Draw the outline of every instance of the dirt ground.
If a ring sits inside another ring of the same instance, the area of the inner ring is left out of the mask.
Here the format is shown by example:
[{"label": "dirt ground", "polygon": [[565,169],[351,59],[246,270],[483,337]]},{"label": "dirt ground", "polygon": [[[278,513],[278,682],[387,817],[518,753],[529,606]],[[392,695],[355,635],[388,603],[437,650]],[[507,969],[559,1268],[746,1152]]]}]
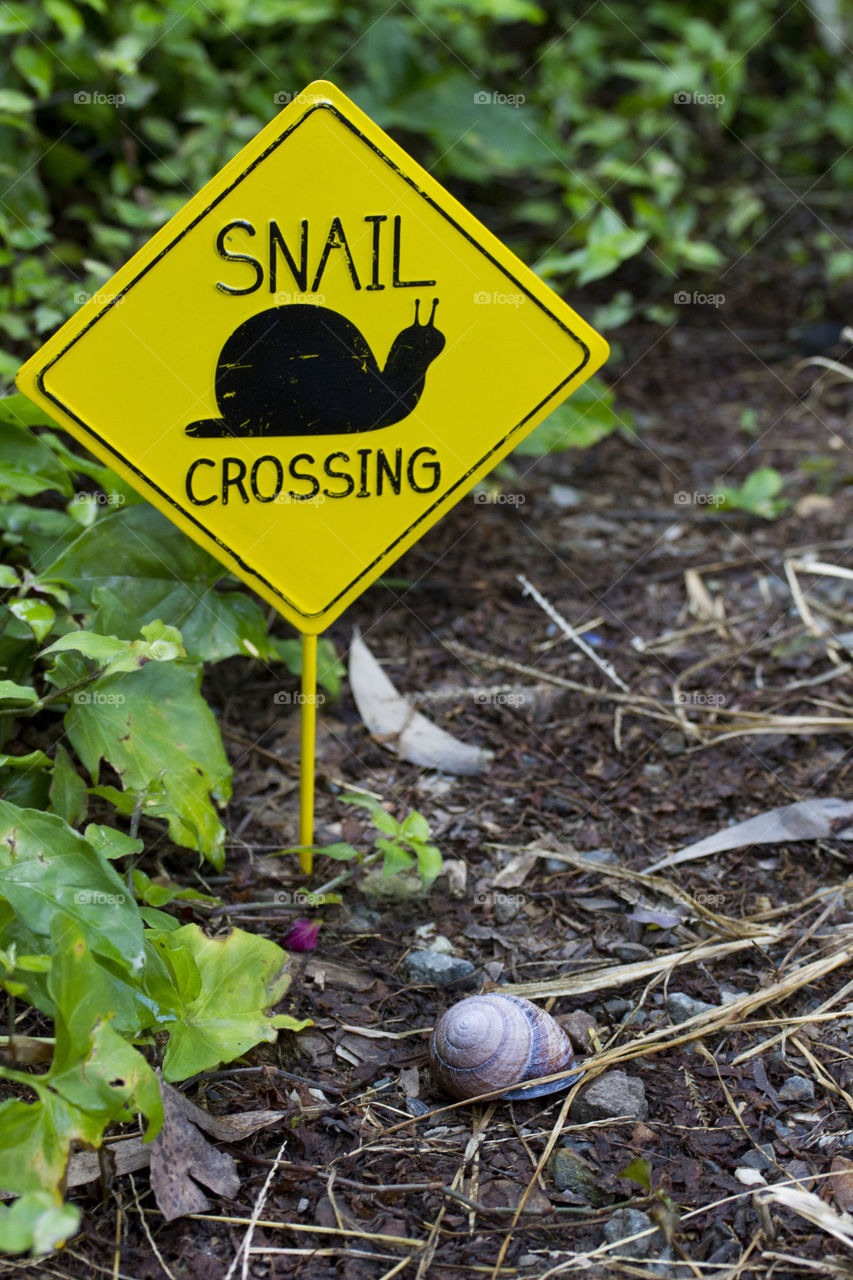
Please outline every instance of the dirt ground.
[{"label": "dirt ground", "polygon": [[[725,307],[686,306],[677,328],[635,324],[622,331],[608,374],[640,429],[581,452],[515,461],[517,475],[500,480],[505,501],[464,500],[331,630],[342,655],[355,625],[398,688],[444,729],[495,754],[480,777],[443,777],[402,761],[362,725],[348,687],[322,710],[318,739],[318,841],[365,840],[366,824],[339,797],[356,784],[391,802],[395,816],[421,810],[451,870],[426,897],[378,897],[357,870],[338,888],[343,904],[324,907],[318,949],[293,958],[293,983],[283,1007],[315,1024],[186,1087],[195,1102],[220,1114],[270,1106],[285,1113],[280,1125],[229,1146],[244,1181],[234,1200],[213,1199],[209,1213],[164,1224],[143,1172],[73,1193],[85,1211],[84,1232],[50,1263],[5,1262],[0,1270],[62,1276],[173,1277],[464,1277],[853,1275],[850,1243],[762,1189],[783,1184],[818,1196],[820,1209],[853,1212],[853,1060],[850,1053],[853,886],[843,837],[748,846],[645,876],[635,874],[683,846],[781,804],[849,794],[851,580],[802,566],[810,559],[851,569],[851,387],[815,385],[817,371],[796,369],[796,298],[766,308],[733,285]],[[226,877],[209,879],[161,843],[151,863],[194,883],[203,878],[228,906],[212,918],[281,938],[294,915],[286,906],[248,906],[303,887],[293,859],[269,856],[297,839],[298,712],[273,700],[284,684],[262,666],[235,659],[209,674],[207,686],[236,769]],[[493,984],[526,985],[580,1036],[592,1021],[589,1076],[624,1071],[646,1102],[632,1116],[591,1117],[579,1089],[531,1101],[449,1106],[426,1065],[426,1032],[454,998]],[[706,497],[765,465],[783,474],[788,509],[775,520],[716,510]],[[448,990],[410,981],[405,958],[439,933],[475,970]],[[618,684],[562,634],[517,581],[522,573],[616,673]],[[679,1026],[673,992],[715,1007],[706,1024]],[[341,873],[342,864],[317,858],[316,885]],[[256,1211],[250,1255],[232,1266]],[[212,917],[186,904],[186,920]],[[677,966],[673,954],[703,949]]]}]

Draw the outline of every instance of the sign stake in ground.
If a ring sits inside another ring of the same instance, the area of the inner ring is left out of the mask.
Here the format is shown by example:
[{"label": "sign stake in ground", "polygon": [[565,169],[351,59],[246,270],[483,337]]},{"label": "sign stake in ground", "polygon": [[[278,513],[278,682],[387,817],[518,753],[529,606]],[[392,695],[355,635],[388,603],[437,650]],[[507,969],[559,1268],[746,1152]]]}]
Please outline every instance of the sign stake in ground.
[{"label": "sign stake in ground", "polygon": [[[316,706],[316,637],[393,562],[606,360],[607,346],[602,338],[335,86],[317,81],[295,98],[65,324],[18,372],[18,386],[198,543],[275,607],[304,635],[300,845],[313,844],[313,765]],[[306,847],[300,863],[309,872],[312,858]]]}]

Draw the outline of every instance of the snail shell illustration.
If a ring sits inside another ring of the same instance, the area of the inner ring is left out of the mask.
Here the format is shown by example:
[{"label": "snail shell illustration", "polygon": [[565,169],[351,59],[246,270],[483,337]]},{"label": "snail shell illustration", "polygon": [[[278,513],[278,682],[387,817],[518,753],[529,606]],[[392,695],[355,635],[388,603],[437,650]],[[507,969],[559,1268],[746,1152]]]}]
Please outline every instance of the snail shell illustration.
[{"label": "snail shell illustration", "polygon": [[215,395],[222,418],[197,421],[185,427],[190,437],[254,437],[319,435],[373,431],[400,422],[414,410],[422,394],[428,368],[445,346],[445,336],[434,326],[438,299],[434,299],[429,319],[421,325],[416,300],[414,322],[397,335],[382,369],[356,325],[337,312],[325,307],[294,303],[264,310],[240,324],[223,345],[215,376]]},{"label": "snail shell illustration", "polygon": [[521,1082],[565,1069],[573,1061],[573,1052],[567,1036],[550,1015],[526,999],[509,995],[489,994],[465,998],[446,1011],[434,1029],[428,1049],[433,1076],[447,1092],[462,1100],[506,1086],[502,1097],[509,1099],[533,1098],[564,1089],[579,1079],[583,1071],[560,1080],[523,1088]]}]

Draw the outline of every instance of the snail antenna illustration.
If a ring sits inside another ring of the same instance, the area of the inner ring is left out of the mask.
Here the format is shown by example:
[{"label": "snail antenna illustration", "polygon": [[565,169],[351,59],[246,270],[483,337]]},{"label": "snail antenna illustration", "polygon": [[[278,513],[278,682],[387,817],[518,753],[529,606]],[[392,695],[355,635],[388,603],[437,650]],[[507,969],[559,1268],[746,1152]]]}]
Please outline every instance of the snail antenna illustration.
[{"label": "snail antenna illustration", "polygon": [[326,435],[368,432],[399,423],[411,414],[420,400],[429,368],[445,347],[445,335],[434,325],[438,299],[434,297],[428,322],[419,322],[419,300],[415,300],[415,320],[395,337],[384,366],[380,367],[366,339],[350,320],[330,308],[303,304],[277,306],[258,313],[239,325],[223,344],[215,376],[215,395],[221,418],[193,422],[185,428],[187,435],[201,438]]}]

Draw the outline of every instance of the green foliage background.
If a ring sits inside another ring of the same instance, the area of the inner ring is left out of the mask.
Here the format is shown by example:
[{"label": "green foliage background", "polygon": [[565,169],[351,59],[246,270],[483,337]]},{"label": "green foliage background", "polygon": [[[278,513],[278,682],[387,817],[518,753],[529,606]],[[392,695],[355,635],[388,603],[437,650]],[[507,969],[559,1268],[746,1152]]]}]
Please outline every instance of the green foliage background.
[{"label": "green foliage background", "polygon": [[[779,215],[779,195],[804,192],[825,174],[834,191],[849,189],[853,167],[853,73],[849,0],[822,0],[820,20],[803,0],[786,7],[771,0],[679,2],[538,5],[531,0],[421,0],[414,5],[373,0],[146,0],[118,5],[102,0],[11,0],[0,7],[0,373],[10,379],[21,359],[194,192],[288,100],[313,78],[331,77],[543,274],[570,291],[634,262],[625,279],[628,294],[671,302],[673,281],[709,276],[762,237]],[[603,320],[617,321],[629,305],[624,297]],[[833,269],[848,274],[852,265],[843,252]],[[717,106],[692,96],[721,96]]]}]

